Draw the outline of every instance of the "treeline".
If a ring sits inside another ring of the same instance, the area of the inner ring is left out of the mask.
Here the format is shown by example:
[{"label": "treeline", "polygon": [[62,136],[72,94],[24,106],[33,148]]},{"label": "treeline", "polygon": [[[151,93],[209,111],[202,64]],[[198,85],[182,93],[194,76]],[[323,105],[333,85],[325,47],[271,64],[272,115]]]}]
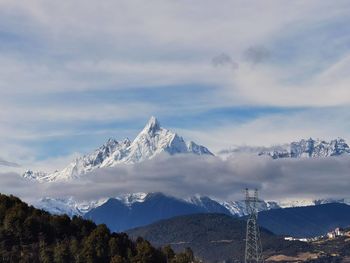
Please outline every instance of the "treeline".
[{"label": "treeline", "polygon": [[146,240],[139,238],[134,242],[124,233],[111,233],[105,225],[97,225],[90,221],[75,216],[72,219],[65,215],[59,216],[53,215],[28,205],[16,197],[12,196],[8,196],[0,194],[0,262],[12,262],[16,263],[23,262],[34,263],[38,262],[49,263],[68,263],[72,262],[81,263],[186,263],[195,261],[191,249],[187,249],[182,253],[175,254],[171,247],[167,246],[163,248],[155,248]]}]

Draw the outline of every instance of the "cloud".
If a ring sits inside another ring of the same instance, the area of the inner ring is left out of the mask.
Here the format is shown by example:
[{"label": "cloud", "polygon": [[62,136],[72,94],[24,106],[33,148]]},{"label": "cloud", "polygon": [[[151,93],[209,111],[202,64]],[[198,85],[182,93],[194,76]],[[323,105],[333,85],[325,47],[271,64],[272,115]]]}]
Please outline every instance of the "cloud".
[{"label": "cloud", "polygon": [[229,66],[233,69],[237,69],[239,67],[238,63],[235,62],[229,55],[225,53],[222,53],[212,58],[212,65],[215,67],[220,67]]},{"label": "cloud", "polygon": [[1,158],[0,159],[0,166],[16,167],[19,167],[20,165],[16,163],[7,161]]},{"label": "cloud", "polygon": [[321,198],[334,197],[334,198],[347,197],[350,184],[348,172],[350,165],[350,157],[345,157],[310,159],[284,159],[274,160],[264,157],[238,156],[225,161],[212,157],[199,157],[186,155],[169,157],[164,155],[159,158],[133,165],[128,165],[105,169],[98,169],[79,180],[67,182],[43,183],[37,183],[25,180],[18,175],[12,173],[0,174],[0,192],[14,194],[32,202],[43,196],[58,197],[72,196],[79,200],[90,200],[105,197],[112,197],[123,193],[159,191],[181,197],[185,197],[197,194],[206,195],[223,200],[239,200],[243,198],[243,189],[247,187],[260,189],[262,198],[273,200]]},{"label": "cloud", "polygon": [[251,46],[253,47],[249,47],[244,53],[244,56],[247,61],[253,64],[257,64],[262,63],[269,59],[271,55],[271,52],[266,48],[262,46]]}]

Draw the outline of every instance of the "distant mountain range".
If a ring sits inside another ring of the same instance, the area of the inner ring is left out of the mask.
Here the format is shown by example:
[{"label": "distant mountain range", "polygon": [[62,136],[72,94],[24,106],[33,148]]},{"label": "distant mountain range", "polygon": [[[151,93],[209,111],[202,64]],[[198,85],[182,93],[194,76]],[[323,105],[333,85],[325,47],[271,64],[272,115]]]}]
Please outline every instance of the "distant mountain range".
[{"label": "distant mountain range", "polygon": [[171,155],[178,154],[213,155],[206,147],[197,144],[191,141],[186,143],[182,137],[171,131],[161,127],[159,121],[152,116],[144,128],[133,141],[126,139],[120,142],[114,139],[110,139],[103,145],[90,154],[78,158],[61,171],[56,171],[52,173],[36,172],[29,170],[22,175],[26,178],[43,182],[74,179],[94,170],[99,168],[116,166],[120,164],[132,164],[151,159],[162,153],[166,153]]},{"label": "distant mountain range", "polygon": [[199,213],[220,213],[230,215],[230,211],[217,202],[209,198],[198,198],[192,199],[192,203],[178,198],[167,196],[161,193],[152,193],[146,195],[142,200],[126,202],[120,199],[110,199],[102,205],[91,210],[84,215],[85,219],[90,219],[97,223],[105,223],[112,231],[123,231],[134,227],[146,225],[165,218],[169,218],[180,215]]},{"label": "distant mountain range", "polygon": [[[194,141],[186,142],[182,137],[171,131],[162,127],[159,122],[155,117],[151,117],[143,129],[132,142],[127,138],[122,141],[118,141],[115,139],[110,139],[103,145],[91,153],[78,158],[61,171],[56,171],[52,173],[38,172],[28,170],[22,175],[26,178],[43,182],[47,182],[64,180],[65,181],[79,177],[92,171],[99,168],[112,167],[122,164],[133,164],[154,158],[162,153],[166,153],[170,155],[181,154],[189,154],[214,156],[214,154],[204,146],[196,144]],[[310,138],[286,144],[267,147],[260,147],[244,146],[223,150],[217,153],[217,157],[226,158],[231,155],[240,154],[249,154],[261,156],[269,156],[274,159],[285,158],[315,158],[346,155],[350,155],[350,148],[344,139],[338,138],[328,142],[323,140]]]},{"label": "distant mountain range", "polygon": [[338,227],[350,227],[350,206],[345,204],[337,203],[329,203],[320,205],[312,206],[298,207],[281,209],[277,209],[259,212],[259,225],[278,235],[297,237],[313,237],[323,235],[332,230]]},{"label": "distant mountain range", "polygon": [[[221,213],[237,217],[241,217],[247,214],[244,201],[223,201],[217,200],[204,196],[195,196],[185,199],[177,198],[161,193],[136,193],[123,195],[118,197],[87,202],[78,202],[71,198],[64,199],[42,198],[35,206],[54,214],[67,214],[70,216],[79,215],[92,220],[97,223],[105,223],[110,228],[115,231],[122,231],[130,228],[147,225],[158,220],[170,218],[174,216],[199,213]],[[258,211],[280,210],[279,208],[293,207],[316,206],[323,204],[334,203],[342,204],[346,203],[350,204],[350,200],[344,199],[324,199],[322,200],[281,202],[263,201],[259,202]]]},{"label": "distant mountain range", "polygon": [[261,146],[261,147],[244,146],[223,150],[218,153],[218,156],[225,158],[237,154],[250,154],[262,156],[268,156],[274,159],[287,158],[318,158],[336,156],[346,155],[350,155],[350,149],[349,145],[344,141],[346,140],[340,138],[332,140],[328,142],[323,140],[310,138],[306,140],[304,139],[296,142],[268,147]]}]

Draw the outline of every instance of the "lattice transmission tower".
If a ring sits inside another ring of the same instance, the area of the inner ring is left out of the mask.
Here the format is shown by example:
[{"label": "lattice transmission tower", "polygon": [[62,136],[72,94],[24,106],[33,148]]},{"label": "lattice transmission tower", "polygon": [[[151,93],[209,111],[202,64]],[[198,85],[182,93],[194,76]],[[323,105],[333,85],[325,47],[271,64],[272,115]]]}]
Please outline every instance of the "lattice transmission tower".
[{"label": "lattice transmission tower", "polygon": [[246,233],[245,261],[245,263],[260,263],[264,262],[262,255],[262,247],[261,243],[259,227],[257,222],[258,216],[257,204],[260,202],[258,198],[258,190],[255,188],[253,196],[251,196],[248,187],[245,192],[246,196],[245,202],[248,215]]}]

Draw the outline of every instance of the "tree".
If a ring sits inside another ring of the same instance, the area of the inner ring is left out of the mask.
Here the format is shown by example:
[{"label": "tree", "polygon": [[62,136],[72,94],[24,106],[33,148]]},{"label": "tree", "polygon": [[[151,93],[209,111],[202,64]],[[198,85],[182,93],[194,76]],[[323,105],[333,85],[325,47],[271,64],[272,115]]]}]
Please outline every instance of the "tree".
[{"label": "tree", "polygon": [[175,254],[173,250],[170,245],[168,245],[164,247],[163,248],[162,250],[166,257],[168,262],[170,262],[175,256]]},{"label": "tree", "polygon": [[[135,243],[124,233],[110,233],[109,229],[104,225],[97,225],[90,221],[75,216],[71,220],[67,215],[62,216],[52,215],[48,213],[34,208],[25,204],[17,198],[0,194],[0,262],[11,262],[32,263],[36,262],[47,263],[66,263],[70,262],[81,263],[167,263],[165,262],[174,263],[178,261],[169,262],[169,259],[178,260],[170,246],[166,247],[162,250],[154,248],[149,242],[140,237]],[[187,258],[191,258],[191,253],[188,251],[182,255]]]},{"label": "tree", "polygon": [[100,262],[98,263],[108,262],[109,256],[109,251],[108,246],[110,233],[108,229],[105,225],[100,225],[94,230],[93,230],[87,239],[84,243],[84,257],[86,258],[87,262]]},{"label": "tree", "polygon": [[57,243],[57,244],[54,249],[54,262],[57,263],[67,263],[71,262],[71,260],[69,248],[67,242],[60,242],[62,243]]},{"label": "tree", "polygon": [[187,247],[184,252],[177,254],[172,262],[175,263],[189,263],[194,262],[194,258],[193,251],[192,252],[191,248]]},{"label": "tree", "polygon": [[127,261],[125,259],[118,255],[116,255],[112,257],[110,263],[126,263]]},{"label": "tree", "polygon": [[143,238],[138,238],[137,241],[136,249],[137,253],[136,256],[133,257],[132,262],[139,263],[151,263],[166,262],[166,258],[162,255],[153,247],[151,245],[148,241],[141,239]]}]

